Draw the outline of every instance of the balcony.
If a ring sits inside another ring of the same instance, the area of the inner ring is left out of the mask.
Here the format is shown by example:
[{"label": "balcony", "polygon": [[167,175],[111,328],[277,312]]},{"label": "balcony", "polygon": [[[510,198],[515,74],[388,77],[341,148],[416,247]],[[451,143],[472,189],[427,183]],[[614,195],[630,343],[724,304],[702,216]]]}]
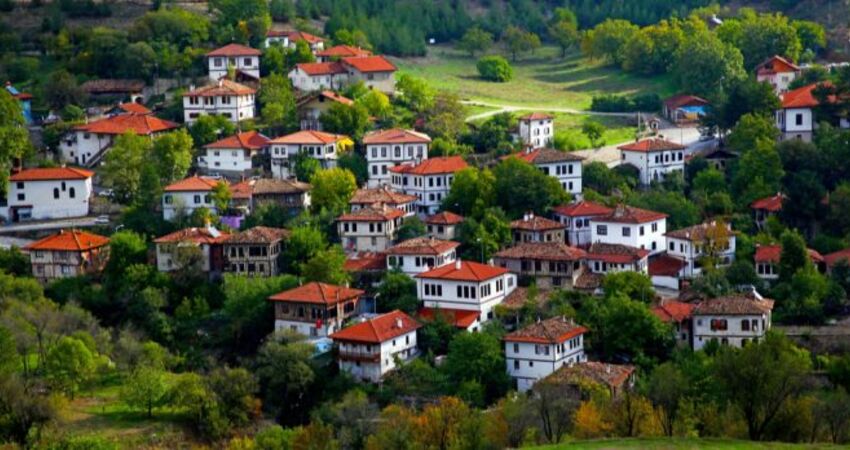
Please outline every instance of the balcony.
[{"label": "balcony", "polygon": [[339,349],[338,356],[340,360],[351,361],[367,362],[376,363],[380,362],[381,356],[379,352],[369,352],[361,351],[345,350]]}]

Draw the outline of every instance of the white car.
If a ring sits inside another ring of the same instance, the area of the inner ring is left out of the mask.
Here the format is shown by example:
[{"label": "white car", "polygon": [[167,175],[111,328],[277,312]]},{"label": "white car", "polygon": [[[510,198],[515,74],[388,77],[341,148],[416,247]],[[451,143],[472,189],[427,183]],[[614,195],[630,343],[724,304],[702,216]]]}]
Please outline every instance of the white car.
[{"label": "white car", "polygon": [[95,220],[94,223],[98,225],[106,225],[110,223],[110,219],[108,215],[100,215],[102,216],[98,216]]},{"label": "white car", "polygon": [[114,191],[111,189],[104,189],[98,193],[98,196],[109,198],[112,198]]}]

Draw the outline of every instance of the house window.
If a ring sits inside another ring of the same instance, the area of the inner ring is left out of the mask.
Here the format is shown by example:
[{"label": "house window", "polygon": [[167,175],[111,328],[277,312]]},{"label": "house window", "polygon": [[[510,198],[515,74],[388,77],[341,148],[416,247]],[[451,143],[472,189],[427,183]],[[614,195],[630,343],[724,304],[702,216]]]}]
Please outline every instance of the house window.
[{"label": "house window", "polygon": [[802,126],[803,124],[803,114],[801,113],[799,113],[795,115],[795,124],[798,126]]},{"label": "house window", "polygon": [[745,319],[741,321],[741,331],[750,331],[750,321],[747,319]]},{"label": "house window", "polygon": [[724,331],[728,329],[728,324],[726,319],[713,319],[710,323],[710,329],[713,331]]},{"label": "house window", "polygon": [[59,197],[59,189],[54,187],[53,194],[54,199],[58,199]]},{"label": "house window", "polygon": [[75,198],[75,188],[73,187],[72,186],[69,190],[69,197],[71,198]]},{"label": "house window", "polygon": [[514,370],[519,370],[520,368],[520,364],[519,360],[514,360]]},{"label": "house window", "polygon": [[630,233],[631,231],[630,227],[623,227],[622,230],[622,236],[625,237],[630,237]]},{"label": "house window", "polygon": [[606,236],[607,234],[607,226],[605,225],[597,225],[597,234],[602,236]]}]

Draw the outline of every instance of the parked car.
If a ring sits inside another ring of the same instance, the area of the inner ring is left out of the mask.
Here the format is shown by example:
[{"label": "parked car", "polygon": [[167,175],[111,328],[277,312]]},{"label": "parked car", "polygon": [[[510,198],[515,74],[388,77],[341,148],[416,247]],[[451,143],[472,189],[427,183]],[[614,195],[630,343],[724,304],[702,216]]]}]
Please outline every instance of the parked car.
[{"label": "parked car", "polygon": [[100,215],[102,216],[98,216],[95,220],[94,223],[98,225],[106,225],[110,223],[110,219],[108,215]]}]

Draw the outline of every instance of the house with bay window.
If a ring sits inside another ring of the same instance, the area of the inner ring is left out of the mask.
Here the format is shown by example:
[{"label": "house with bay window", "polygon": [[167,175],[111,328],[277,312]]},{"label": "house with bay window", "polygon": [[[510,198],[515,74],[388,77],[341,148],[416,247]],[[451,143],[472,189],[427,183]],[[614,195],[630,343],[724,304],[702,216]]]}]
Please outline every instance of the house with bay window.
[{"label": "house with bay window", "polygon": [[255,89],[227,79],[221,79],[210,84],[190,91],[183,94],[184,123],[192,124],[202,115],[217,115],[222,116],[235,123],[255,117]]},{"label": "house with bay window", "polygon": [[414,358],[419,354],[417,344],[417,331],[421,326],[416,320],[399,310],[395,310],[342,329],[330,335],[337,348],[337,362],[341,371],[347,372],[357,379],[377,384],[385,374],[396,368],[397,362],[402,364]]},{"label": "house with bay window", "polygon": [[540,321],[508,334],[504,338],[507,373],[515,380],[518,392],[526,392],[539,380],[545,378],[563,366],[567,366],[586,361],[586,356],[584,352],[584,336],[588,329],[564,317],[555,317]]}]

